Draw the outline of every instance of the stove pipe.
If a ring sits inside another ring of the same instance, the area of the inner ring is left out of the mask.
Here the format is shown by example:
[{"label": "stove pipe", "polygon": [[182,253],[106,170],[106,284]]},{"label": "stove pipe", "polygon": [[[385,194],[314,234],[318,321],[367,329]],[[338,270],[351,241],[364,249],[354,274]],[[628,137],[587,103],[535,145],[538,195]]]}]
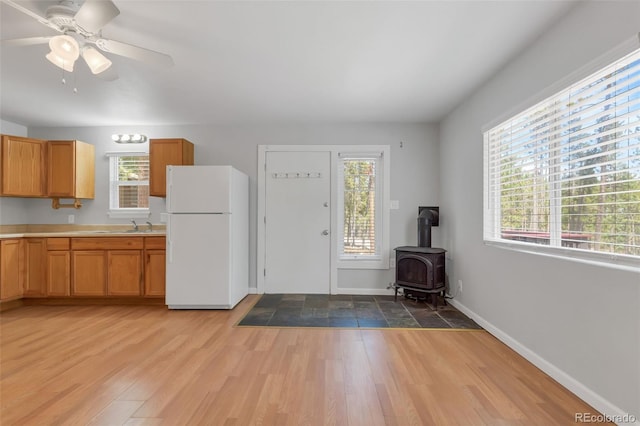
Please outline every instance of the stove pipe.
[{"label": "stove pipe", "polygon": [[434,224],[437,225],[438,223],[439,214],[438,211],[426,208],[419,213],[418,220],[418,247],[432,247],[431,229]]}]

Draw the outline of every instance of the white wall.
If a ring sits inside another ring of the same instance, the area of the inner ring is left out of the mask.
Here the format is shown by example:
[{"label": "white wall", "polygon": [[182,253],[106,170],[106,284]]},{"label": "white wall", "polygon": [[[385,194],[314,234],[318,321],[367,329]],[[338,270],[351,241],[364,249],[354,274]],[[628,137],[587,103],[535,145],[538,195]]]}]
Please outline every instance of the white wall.
[{"label": "white wall", "polygon": [[[329,145],[382,144],[391,146],[391,200],[399,200],[400,210],[391,210],[391,247],[416,243],[416,228],[418,205],[439,205],[439,156],[437,126],[425,124],[329,124],[324,125],[265,125],[153,127],[47,128],[29,128],[29,137],[48,139],[77,139],[96,145],[96,200],[85,200],[80,210],[52,210],[48,200],[32,199],[27,200],[27,223],[67,223],[67,214],[74,214],[77,224],[126,223],[127,219],[115,220],[107,218],[108,202],[108,161],[104,154],[108,151],[122,150],[122,146],[111,142],[111,133],[140,132],[152,138],[184,137],[195,144],[195,163],[216,165],[229,164],[250,175],[250,216],[251,220],[250,239],[251,287],[256,288],[257,149],[258,145],[324,144]],[[338,287],[346,288],[384,289],[393,279],[394,270],[359,271],[341,270],[338,275]],[[151,220],[156,224],[160,219],[160,213],[165,211],[164,199],[152,197]],[[440,245],[439,230],[435,227],[433,244]],[[194,197],[199,189],[194,187]]]},{"label": "white wall", "polygon": [[450,284],[463,280],[463,292],[455,299],[504,340],[509,342],[566,386],[600,410],[610,414],[629,413],[640,419],[640,274],[484,246],[482,236],[483,152],[482,127],[564,77],[636,34],[640,29],[640,2],[584,2],[578,6],[442,121],[440,129],[442,184],[441,192],[444,241],[452,256],[448,266]]},{"label": "white wall", "polygon": [[[0,197],[0,225],[24,224],[27,206],[26,205],[25,199],[18,198]],[[19,124],[4,120],[0,120],[0,134],[5,134],[9,135],[26,137],[28,132],[27,127]]]}]

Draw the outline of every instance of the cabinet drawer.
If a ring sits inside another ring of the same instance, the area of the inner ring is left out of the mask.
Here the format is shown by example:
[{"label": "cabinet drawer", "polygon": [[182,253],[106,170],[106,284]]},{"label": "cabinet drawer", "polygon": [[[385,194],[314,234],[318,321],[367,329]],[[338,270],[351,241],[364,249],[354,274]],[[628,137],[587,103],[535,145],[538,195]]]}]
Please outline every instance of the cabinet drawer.
[{"label": "cabinet drawer", "polygon": [[165,249],[166,247],[166,238],[161,236],[162,237],[146,237],[145,240],[145,249]]},{"label": "cabinet drawer", "polygon": [[72,250],[91,250],[136,249],[143,249],[144,245],[143,237],[84,237],[80,238],[71,238],[71,246]]},{"label": "cabinet drawer", "polygon": [[56,250],[69,250],[70,248],[70,238],[47,238],[46,247],[47,245],[47,250],[51,251]]}]

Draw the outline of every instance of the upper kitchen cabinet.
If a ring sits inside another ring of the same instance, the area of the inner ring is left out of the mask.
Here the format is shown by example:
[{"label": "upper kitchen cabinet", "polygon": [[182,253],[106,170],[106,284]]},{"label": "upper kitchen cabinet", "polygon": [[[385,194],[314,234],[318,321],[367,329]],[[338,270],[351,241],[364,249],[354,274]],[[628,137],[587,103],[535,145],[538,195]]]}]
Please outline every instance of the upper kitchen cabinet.
[{"label": "upper kitchen cabinet", "polygon": [[166,165],[194,165],[194,145],[190,142],[184,139],[151,139],[149,150],[150,178],[149,183],[151,196],[166,197]]},{"label": "upper kitchen cabinet", "polygon": [[0,195],[5,196],[28,197],[47,197],[46,178],[47,141],[22,137],[2,135],[0,151]]},{"label": "upper kitchen cabinet", "polygon": [[93,145],[74,140],[65,141],[49,141],[48,154],[48,196],[54,198],[93,199],[95,190],[95,149]]}]

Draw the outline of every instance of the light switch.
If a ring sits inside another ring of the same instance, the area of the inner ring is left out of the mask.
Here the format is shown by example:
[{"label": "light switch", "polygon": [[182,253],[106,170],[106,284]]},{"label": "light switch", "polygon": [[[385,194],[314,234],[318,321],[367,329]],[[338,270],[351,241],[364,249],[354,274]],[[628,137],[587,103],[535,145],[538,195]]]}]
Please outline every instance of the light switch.
[{"label": "light switch", "polygon": [[399,200],[391,200],[390,203],[390,209],[395,210],[399,209]]}]

